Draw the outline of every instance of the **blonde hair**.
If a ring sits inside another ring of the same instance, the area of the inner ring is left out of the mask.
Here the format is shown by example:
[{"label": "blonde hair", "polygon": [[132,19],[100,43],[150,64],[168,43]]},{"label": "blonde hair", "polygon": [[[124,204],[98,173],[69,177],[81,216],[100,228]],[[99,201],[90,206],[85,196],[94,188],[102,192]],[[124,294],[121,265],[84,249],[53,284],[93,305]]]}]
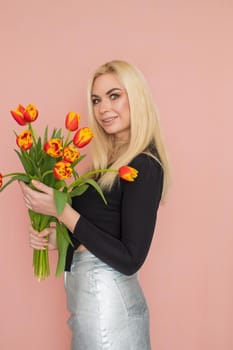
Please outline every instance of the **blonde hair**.
[{"label": "blonde hair", "polygon": [[[88,100],[89,118],[90,126],[94,134],[92,145],[92,165],[93,169],[102,169],[108,167],[109,160],[109,156],[114,149],[114,136],[106,134],[96,121],[93,111],[93,106],[91,96],[94,82],[101,75],[110,73],[115,75],[123,85],[128,95],[130,111],[130,139],[128,144],[123,146],[124,151],[118,150],[117,158],[110,166],[117,169],[123,165],[127,165],[134,157],[141,153],[145,153],[151,156],[157,160],[163,168],[164,176],[162,196],[162,202],[167,191],[169,180],[169,167],[168,160],[162,136],[161,128],[159,124],[159,120],[158,113],[155,106],[147,83],[142,73],[134,66],[124,61],[115,60],[106,63],[98,68],[89,80],[88,89]],[[104,189],[111,189],[117,175],[118,174],[109,172],[103,174],[99,180],[100,186]]]}]

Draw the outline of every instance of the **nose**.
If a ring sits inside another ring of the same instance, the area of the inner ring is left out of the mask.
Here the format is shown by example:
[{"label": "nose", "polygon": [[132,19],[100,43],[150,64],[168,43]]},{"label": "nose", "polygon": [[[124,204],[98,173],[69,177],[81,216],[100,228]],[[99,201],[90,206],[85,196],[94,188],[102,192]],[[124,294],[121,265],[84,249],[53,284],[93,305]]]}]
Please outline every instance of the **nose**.
[{"label": "nose", "polygon": [[111,104],[109,100],[106,98],[102,99],[99,103],[99,111],[102,115],[103,114],[109,111],[110,109]]}]

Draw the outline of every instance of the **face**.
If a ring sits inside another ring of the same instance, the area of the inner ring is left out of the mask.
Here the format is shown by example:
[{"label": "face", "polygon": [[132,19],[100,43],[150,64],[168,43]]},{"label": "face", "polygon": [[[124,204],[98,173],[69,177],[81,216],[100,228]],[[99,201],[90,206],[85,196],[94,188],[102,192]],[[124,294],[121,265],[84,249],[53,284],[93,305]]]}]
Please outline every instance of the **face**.
[{"label": "face", "polygon": [[94,115],[98,123],[104,130],[108,134],[116,135],[116,139],[124,141],[128,141],[130,136],[130,111],[128,97],[126,92],[123,86],[118,79],[116,75],[107,73],[100,76],[94,81],[92,92],[92,99]]}]

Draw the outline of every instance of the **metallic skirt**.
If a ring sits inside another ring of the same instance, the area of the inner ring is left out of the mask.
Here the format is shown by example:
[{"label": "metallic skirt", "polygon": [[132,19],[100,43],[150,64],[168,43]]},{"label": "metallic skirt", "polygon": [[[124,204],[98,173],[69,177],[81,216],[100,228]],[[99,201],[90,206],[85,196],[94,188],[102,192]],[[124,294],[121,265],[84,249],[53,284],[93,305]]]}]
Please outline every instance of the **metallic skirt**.
[{"label": "metallic skirt", "polygon": [[74,254],[71,271],[65,273],[65,285],[67,297],[67,305],[71,315],[68,323],[72,332],[72,339],[71,350],[150,350],[149,325],[149,315],[146,302],[136,274],[129,276],[123,274],[117,271],[100,260],[87,250]]}]

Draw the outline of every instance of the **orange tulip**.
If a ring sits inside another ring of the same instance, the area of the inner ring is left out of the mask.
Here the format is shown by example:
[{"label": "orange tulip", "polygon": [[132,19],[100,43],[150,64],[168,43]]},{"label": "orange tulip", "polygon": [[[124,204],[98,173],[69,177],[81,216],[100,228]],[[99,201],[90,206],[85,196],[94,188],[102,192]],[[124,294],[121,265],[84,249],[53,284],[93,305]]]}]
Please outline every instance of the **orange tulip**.
[{"label": "orange tulip", "polygon": [[19,125],[24,126],[22,125],[26,125],[26,121],[24,116],[25,108],[21,105],[19,104],[17,108],[15,109],[17,110],[11,110],[10,112],[13,117]]},{"label": "orange tulip", "polygon": [[25,109],[24,113],[23,113],[25,121],[30,123],[36,120],[38,116],[38,111],[35,106],[36,105],[30,104],[25,108]]},{"label": "orange tulip", "polygon": [[71,163],[63,160],[56,163],[54,168],[53,171],[54,176],[58,179],[61,180],[69,178],[72,176],[72,170]]},{"label": "orange tulip", "polygon": [[74,145],[79,148],[81,148],[85,146],[92,140],[93,136],[93,134],[89,127],[85,127],[80,129],[79,129],[74,136],[73,141]]},{"label": "orange tulip", "polygon": [[3,181],[3,177],[1,173],[0,174],[0,189],[2,187]]},{"label": "orange tulip", "polygon": [[64,150],[64,160],[68,162],[72,163],[77,160],[80,156],[80,154],[77,148],[73,146],[70,145],[70,146],[65,147]]},{"label": "orange tulip", "polygon": [[130,182],[134,181],[135,179],[138,175],[138,170],[135,169],[135,168],[128,166],[124,166],[120,167],[118,171],[120,178]]},{"label": "orange tulip", "polygon": [[16,142],[18,146],[22,149],[26,151],[30,149],[31,148],[33,144],[32,135],[30,131],[29,130],[25,130],[19,134],[16,139]]},{"label": "orange tulip", "polygon": [[44,146],[44,151],[49,155],[54,158],[58,158],[62,156],[63,155],[62,144],[62,140],[58,138],[54,138],[47,141]]},{"label": "orange tulip", "polygon": [[80,114],[73,112],[69,112],[66,117],[65,124],[66,128],[71,131],[74,131],[78,129],[80,121]]}]

